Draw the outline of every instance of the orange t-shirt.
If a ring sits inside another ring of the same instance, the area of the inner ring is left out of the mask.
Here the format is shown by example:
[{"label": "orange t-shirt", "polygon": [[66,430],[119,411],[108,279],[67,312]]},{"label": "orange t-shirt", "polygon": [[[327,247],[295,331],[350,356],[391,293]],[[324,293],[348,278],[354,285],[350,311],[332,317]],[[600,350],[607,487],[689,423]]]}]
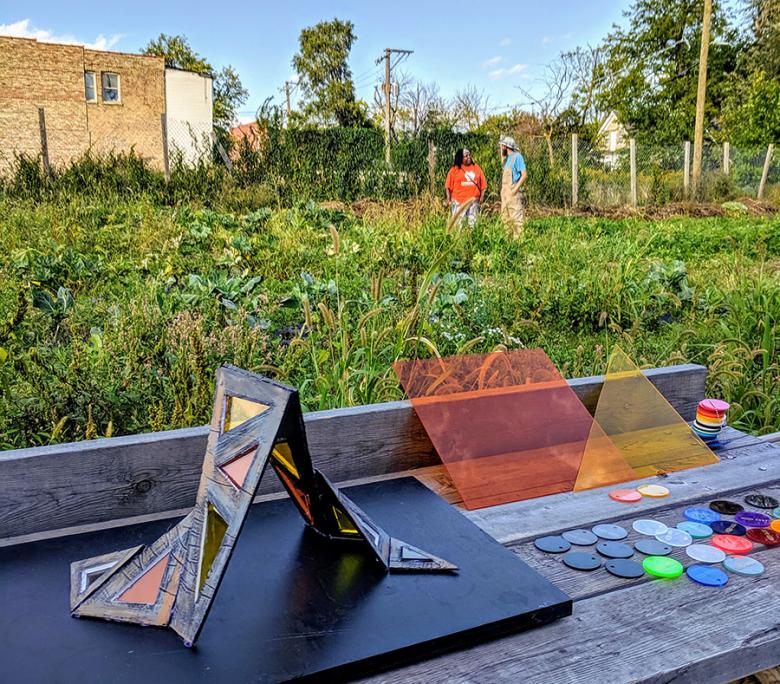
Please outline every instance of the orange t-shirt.
[{"label": "orange t-shirt", "polygon": [[454,166],[449,170],[446,181],[445,186],[451,193],[452,199],[456,202],[460,204],[464,203],[472,198],[479,198],[482,192],[487,186],[486,178],[481,168],[477,164],[459,167]]}]

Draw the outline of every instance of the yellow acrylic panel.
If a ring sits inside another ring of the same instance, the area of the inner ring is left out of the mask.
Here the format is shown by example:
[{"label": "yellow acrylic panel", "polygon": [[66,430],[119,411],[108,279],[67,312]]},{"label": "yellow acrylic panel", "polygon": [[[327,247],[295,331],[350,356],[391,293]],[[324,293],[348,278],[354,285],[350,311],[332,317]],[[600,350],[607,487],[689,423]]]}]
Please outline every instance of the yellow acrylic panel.
[{"label": "yellow acrylic panel", "polygon": [[200,570],[198,584],[198,592],[202,591],[207,579],[209,572],[222,544],[223,539],[228,529],[228,525],[212,504],[208,503],[206,511],[206,519],[204,520],[203,541],[201,552],[201,557]]},{"label": "yellow acrylic panel", "polygon": [[[690,427],[665,398],[621,349],[616,347],[609,360],[606,374],[594,415],[594,422],[586,445],[574,490],[586,489],[664,474],[719,462],[718,458],[692,431]],[[620,456],[616,459],[614,450],[603,448],[608,442],[616,447]]]},{"label": "yellow acrylic panel", "polygon": [[283,465],[297,480],[301,477],[294,463],[291,450],[289,446],[286,442],[278,442],[274,447],[273,452],[272,452],[275,459]]},{"label": "yellow acrylic panel", "polygon": [[360,533],[358,531],[345,513],[334,505],[332,508],[341,533],[343,534],[356,535]]},{"label": "yellow acrylic panel", "polygon": [[223,432],[227,432],[237,427],[248,420],[257,416],[269,409],[269,406],[261,403],[237,397],[228,396],[225,403],[225,407],[223,428]]}]

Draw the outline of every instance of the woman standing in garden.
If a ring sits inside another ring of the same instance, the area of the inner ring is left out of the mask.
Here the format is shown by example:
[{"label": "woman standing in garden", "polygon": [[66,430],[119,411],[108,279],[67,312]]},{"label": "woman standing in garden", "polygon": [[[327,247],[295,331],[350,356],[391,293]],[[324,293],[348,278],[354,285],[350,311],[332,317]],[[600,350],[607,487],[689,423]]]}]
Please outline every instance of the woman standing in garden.
[{"label": "woman standing in garden", "polygon": [[466,209],[461,221],[465,216],[471,228],[475,225],[480,208],[487,186],[486,178],[480,166],[474,163],[470,151],[464,148],[456,151],[453,165],[448,173],[445,184],[447,199],[451,206],[452,215],[456,214],[462,205],[472,199],[475,201]]}]

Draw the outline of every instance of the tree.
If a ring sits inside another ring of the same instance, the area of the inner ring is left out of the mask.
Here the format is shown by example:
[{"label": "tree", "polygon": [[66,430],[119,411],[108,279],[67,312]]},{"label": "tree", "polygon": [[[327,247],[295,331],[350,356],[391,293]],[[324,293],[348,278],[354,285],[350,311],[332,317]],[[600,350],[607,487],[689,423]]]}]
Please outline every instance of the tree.
[{"label": "tree", "polygon": [[298,82],[304,96],[300,116],[306,122],[325,124],[335,124],[345,127],[368,127],[367,110],[365,103],[356,101],[351,69],[348,63],[349,54],[356,39],[352,22],[335,19],[328,22],[322,22],[302,30],[299,39],[299,52],[293,57],[292,64],[299,77]]},{"label": "tree", "polygon": [[401,126],[414,135],[418,134],[424,130],[430,130],[440,127],[452,126],[445,101],[440,95],[438,86],[435,82],[425,83],[418,81],[413,81],[400,92],[400,104],[401,108],[399,115]]},{"label": "tree", "polygon": [[[604,42],[605,63],[597,94],[597,102],[602,111],[614,110],[623,124],[637,137],[647,137],[656,142],[675,143],[690,137],[694,126],[702,16],[701,0],[635,0],[625,14],[627,27],[615,27]],[[722,0],[715,0],[713,8],[707,101],[705,113],[705,135],[712,137],[717,130],[719,113],[728,95],[728,75],[736,69],[741,42],[737,33],[728,23]]]},{"label": "tree", "polygon": [[166,67],[182,69],[211,76],[213,80],[213,123],[224,135],[234,125],[237,119],[236,112],[239,106],[245,102],[249,94],[243,86],[236,71],[229,65],[216,72],[210,63],[193,50],[185,36],[160,34],[156,39],[150,41],[142,50],[142,54],[164,57]]},{"label": "tree", "polygon": [[489,99],[483,90],[479,90],[476,86],[470,85],[455,93],[450,106],[452,114],[456,121],[458,126],[466,130],[472,130],[477,128],[487,116]]}]

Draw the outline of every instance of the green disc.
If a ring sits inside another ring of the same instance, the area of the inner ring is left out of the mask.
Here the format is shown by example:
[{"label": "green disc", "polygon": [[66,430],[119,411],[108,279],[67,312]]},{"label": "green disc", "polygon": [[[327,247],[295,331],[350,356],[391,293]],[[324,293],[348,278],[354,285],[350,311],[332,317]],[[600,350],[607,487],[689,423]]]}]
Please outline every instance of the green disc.
[{"label": "green disc", "polygon": [[683,572],[683,567],[680,562],[670,557],[649,556],[644,559],[642,564],[645,572],[656,577],[669,579],[679,577]]}]

